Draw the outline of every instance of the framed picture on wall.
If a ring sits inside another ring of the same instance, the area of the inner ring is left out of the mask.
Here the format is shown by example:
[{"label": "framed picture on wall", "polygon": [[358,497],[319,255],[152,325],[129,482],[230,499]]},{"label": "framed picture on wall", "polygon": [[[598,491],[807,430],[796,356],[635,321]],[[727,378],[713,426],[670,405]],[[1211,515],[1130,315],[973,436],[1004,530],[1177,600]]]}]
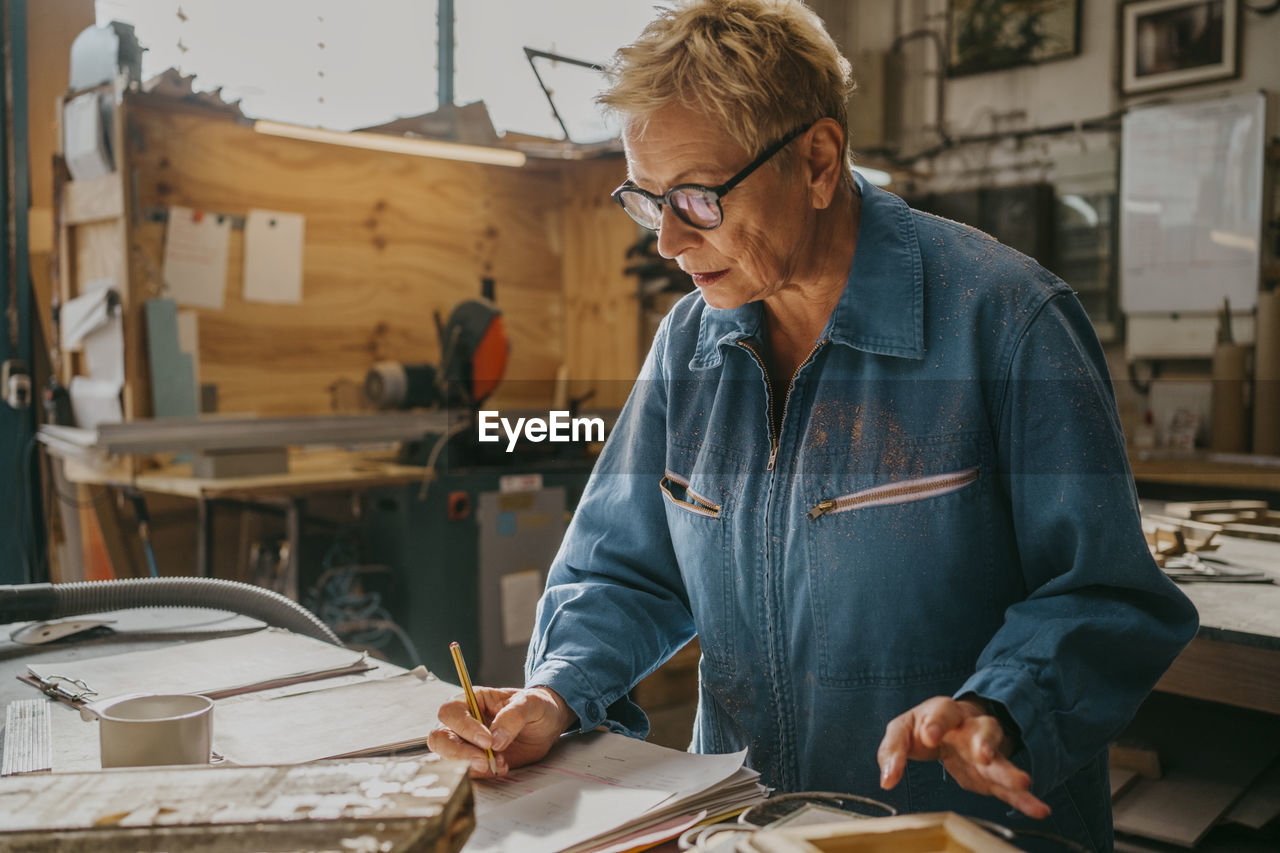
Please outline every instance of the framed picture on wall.
[{"label": "framed picture on wall", "polygon": [[1157,90],[1232,78],[1239,75],[1239,0],[1129,0],[1120,8],[1121,56],[1121,92],[1126,95],[1135,95]]},{"label": "framed picture on wall", "polygon": [[954,76],[991,71],[1076,56],[1080,49],[1080,0],[948,0],[948,75]]}]

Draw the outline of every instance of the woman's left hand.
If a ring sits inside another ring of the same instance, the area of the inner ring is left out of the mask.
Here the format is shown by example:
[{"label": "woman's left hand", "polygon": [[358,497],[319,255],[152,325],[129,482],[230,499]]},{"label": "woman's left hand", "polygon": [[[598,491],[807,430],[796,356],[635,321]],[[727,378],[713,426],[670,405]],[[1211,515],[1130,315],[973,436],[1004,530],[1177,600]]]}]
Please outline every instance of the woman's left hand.
[{"label": "woman's left hand", "polygon": [[939,760],[960,786],[972,792],[996,797],[1030,817],[1040,819],[1049,816],[1050,808],[1030,792],[1031,777],[1007,759],[1012,748],[999,721],[977,703],[969,700],[938,696],[927,700],[894,719],[888,725],[877,754],[883,789],[891,789],[901,780],[908,760]]}]

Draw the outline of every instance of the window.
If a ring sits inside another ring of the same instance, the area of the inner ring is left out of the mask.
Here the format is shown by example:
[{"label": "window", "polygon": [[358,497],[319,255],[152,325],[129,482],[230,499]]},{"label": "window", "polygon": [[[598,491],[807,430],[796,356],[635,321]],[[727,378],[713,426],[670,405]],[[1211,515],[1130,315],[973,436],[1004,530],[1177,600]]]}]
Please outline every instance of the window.
[{"label": "window", "polygon": [[[385,123],[395,118],[429,113],[437,108],[437,0],[202,0],[96,0],[98,24],[116,20],[132,24],[144,51],[142,74],[144,81],[171,67],[196,76],[195,89],[205,91],[221,87],[224,100],[241,99],[244,112],[252,117],[343,130]],[[655,0],[455,0],[455,102],[485,101],[496,129],[556,138],[563,135],[523,51],[525,46],[596,63],[607,62],[617,47],[634,39],[653,15]],[[573,66],[539,60],[539,69],[575,139],[599,130],[599,116],[591,101],[601,81],[600,74]]]},{"label": "window", "polygon": [[[618,47],[635,39],[654,14],[655,0],[541,0],[535,3],[524,0],[458,0],[456,35],[457,100],[462,103],[483,98],[498,132],[513,131],[560,139],[563,134],[522,50],[527,47],[591,62],[606,64]],[[538,66],[575,141],[590,141],[574,128],[579,125],[585,133],[597,117],[591,102],[601,78],[591,72],[559,64],[552,68],[543,60]]]},{"label": "window", "polygon": [[432,112],[436,107],[436,5],[430,0],[375,0],[366,4],[342,0],[96,0],[97,24],[118,20],[133,25],[143,52],[142,75],[144,82],[170,67],[197,76],[194,87],[201,92],[221,87],[224,101],[240,100],[243,111],[252,117],[344,130],[383,123],[394,118]]}]

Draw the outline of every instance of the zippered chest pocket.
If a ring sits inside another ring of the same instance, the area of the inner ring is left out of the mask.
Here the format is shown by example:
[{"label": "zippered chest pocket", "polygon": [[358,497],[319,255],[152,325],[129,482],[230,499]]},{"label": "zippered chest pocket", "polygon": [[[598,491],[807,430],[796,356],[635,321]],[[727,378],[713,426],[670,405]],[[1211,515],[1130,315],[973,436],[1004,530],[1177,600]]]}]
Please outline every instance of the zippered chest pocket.
[{"label": "zippered chest pocket", "polygon": [[672,504],[693,513],[712,518],[719,518],[722,506],[701,495],[692,488],[688,481],[666,470],[660,481],[660,487],[668,501]]},{"label": "zippered chest pocket", "polygon": [[799,522],[806,530],[811,609],[816,635],[819,679],[825,686],[842,687],[905,685],[958,678],[968,674],[999,619],[998,609],[991,607],[991,558],[988,532],[990,487],[974,454],[962,443],[910,447],[914,469],[930,473],[869,485],[847,482],[853,489],[839,490],[839,475],[810,494],[808,515]]},{"label": "zippered chest pocket", "polygon": [[808,512],[808,519],[815,520],[823,515],[879,506],[886,506],[937,497],[956,491],[977,481],[980,469],[975,466],[964,470],[943,474],[916,478],[911,480],[870,487],[841,496],[822,500]]},{"label": "zippered chest pocket", "polygon": [[735,627],[739,621],[734,612],[733,549],[729,529],[729,518],[732,508],[728,506],[731,480],[722,475],[702,473],[695,460],[684,460],[690,462],[691,476],[683,476],[670,469],[666,470],[658,483],[665,509],[667,528],[695,621],[705,662],[719,672],[732,675],[735,665]]}]

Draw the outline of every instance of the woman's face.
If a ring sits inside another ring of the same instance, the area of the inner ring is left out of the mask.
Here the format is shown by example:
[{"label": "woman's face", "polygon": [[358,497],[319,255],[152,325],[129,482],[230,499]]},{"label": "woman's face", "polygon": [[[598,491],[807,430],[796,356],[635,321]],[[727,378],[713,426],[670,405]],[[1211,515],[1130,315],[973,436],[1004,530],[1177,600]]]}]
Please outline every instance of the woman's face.
[{"label": "woman's face", "polygon": [[[767,299],[785,288],[802,286],[818,267],[814,233],[815,210],[805,178],[804,156],[799,165],[782,171],[767,164],[753,172],[722,199],[723,221],[719,228],[708,231],[690,227],[665,206],[658,236],[658,250],[692,276],[708,305],[729,310],[753,301]],[[654,113],[644,125],[630,124],[623,136],[630,178],[640,188],[659,195],[678,184],[721,185],[754,159],[759,152],[745,150],[701,113],[673,104]],[[789,144],[803,151],[810,134],[806,131]]]}]

